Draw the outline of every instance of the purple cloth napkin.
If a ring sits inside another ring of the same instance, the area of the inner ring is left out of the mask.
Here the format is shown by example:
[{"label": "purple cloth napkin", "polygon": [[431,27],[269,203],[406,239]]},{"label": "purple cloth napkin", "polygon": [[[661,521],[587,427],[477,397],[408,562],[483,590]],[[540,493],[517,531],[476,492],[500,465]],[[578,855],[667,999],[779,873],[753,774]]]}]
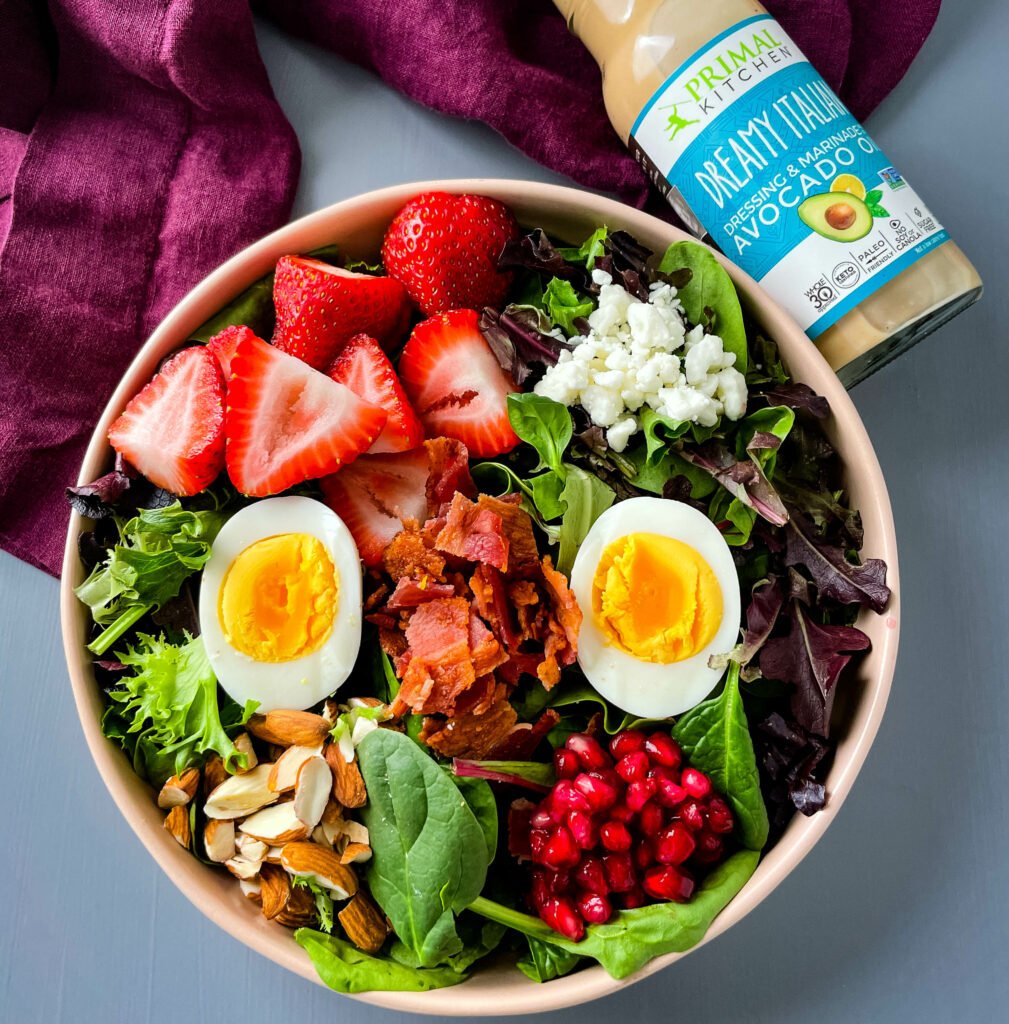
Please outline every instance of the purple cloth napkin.
[{"label": "purple cloth napkin", "polygon": [[[50,0],[47,11],[34,0],[0,0],[0,36],[5,43],[0,69],[0,547],[52,573],[58,572],[67,517],[62,489],[73,480],[94,423],[137,347],[178,299],[221,261],[288,218],[299,171],[298,144],[272,93],[256,44],[246,0]],[[261,0],[256,7],[281,27],[376,72],[412,99],[446,113],[485,121],[531,157],[587,186],[616,193],[637,206],[648,200],[644,179],[608,124],[602,104],[598,69],[547,0]],[[901,78],[933,25],[940,0],[765,0],[857,116],[865,117]]]}]

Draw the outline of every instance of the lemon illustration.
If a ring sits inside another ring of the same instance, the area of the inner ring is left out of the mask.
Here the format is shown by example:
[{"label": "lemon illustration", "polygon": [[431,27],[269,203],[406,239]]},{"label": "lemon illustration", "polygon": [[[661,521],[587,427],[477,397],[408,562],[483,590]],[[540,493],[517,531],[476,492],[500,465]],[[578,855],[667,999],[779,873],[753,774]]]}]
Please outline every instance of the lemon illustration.
[{"label": "lemon illustration", "polygon": [[854,195],[858,198],[864,200],[866,196],[867,192],[865,185],[857,176],[849,173],[842,173],[835,178],[830,187],[830,192],[846,192]]}]

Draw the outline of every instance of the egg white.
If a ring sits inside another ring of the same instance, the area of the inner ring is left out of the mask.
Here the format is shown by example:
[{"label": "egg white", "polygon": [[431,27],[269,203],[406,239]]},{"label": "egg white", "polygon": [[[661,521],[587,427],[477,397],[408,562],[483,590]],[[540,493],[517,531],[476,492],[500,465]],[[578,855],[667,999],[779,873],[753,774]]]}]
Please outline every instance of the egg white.
[{"label": "egg white", "polygon": [[[199,611],[201,630],[208,657],[221,686],[240,705],[251,699],[259,702],[259,712],[280,709],[304,710],[335,692],[350,674],[359,653],[362,624],[362,594],[361,565],[356,544],[342,519],[324,504],[308,497],[288,496],[263,499],[239,511],[223,526],[214,543],[201,580]],[[284,662],[260,662],[236,649],[227,642],[219,617],[219,597],[224,578],[237,556],[256,541],[288,532],[314,535],[322,544],[332,560],[337,576],[337,606],[331,633],[319,649],[303,657]]]},{"label": "egg white", "polygon": [[[664,718],[680,714],[702,701],[715,686],[724,670],[708,668],[709,655],[729,652],[737,641],[740,624],[740,601],[738,577],[730,549],[715,526],[702,512],[681,502],[655,497],[639,497],[617,503],[603,513],[590,529],[576,556],[571,576],[571,588],[584,615],[578,638],[578,663],[593,687],[607,700],[627,712],[642,718]],[[711,567],[722,593],[723,609],[722,620],[712,640],[699,653],[676,663],[660,664],[643,661],[610,644],[594,620],[592,598],[593,580],[602,554],[611,542],[636,532],[657,534],[675,539],[693,548]]]}]

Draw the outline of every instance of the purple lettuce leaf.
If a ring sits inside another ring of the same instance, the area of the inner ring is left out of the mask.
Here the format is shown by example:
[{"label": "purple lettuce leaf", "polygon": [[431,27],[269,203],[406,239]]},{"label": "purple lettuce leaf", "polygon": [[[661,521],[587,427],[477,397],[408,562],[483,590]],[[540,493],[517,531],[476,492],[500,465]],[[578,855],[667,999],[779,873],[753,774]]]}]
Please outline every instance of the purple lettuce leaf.
[{"label": "purple lettuce leaf", "polygon": [[806,411],[818,419],[826,418],[830,412],[830,407],[827,399],[819,395],[807,385],[799,382],[773,384],[770,388],[762,392],[763,396],[771,406],[785,406],[792,409]]},{"label": "purple lettuce leaf", "polygon": [[819,601],[828,598],[840,603],[871,607],[875,612],[882,612],[890,598],[890,591],[885,582],[887,569],[885,562],[879,559],[870,559],[858,565],[848,561],[843,548],[822,542],[817,537],[813,524],[803,516],[793,515],[788,524],[785,563],[790,566],[802,565],[810,574],[813,582],[817,586]]},{"label": "purple lettuce leaf", "polygon": [[754,736],[758,759],[764,783],[764,794],[773,828],[777,831],[784,827],[791,816],[793,808],[808,816],[821,809],[827,800],[824,781],[831,746],[820,737],[807,731],[798,723],[774,711],[757,725]]},{"label": "purple lettuce leaf", "polygon": [[520,238],[511,240],[506,243],[498,260],[498,266],[501,270],[523,268],[546,275],[584,284],[586,276],[584,268],[568,262],[553,244],[542,229],[536,229]]},{"label": "purple lettuce leaf", "polygon": [[455,776],[462,778],[475,778],[519,786],[541,793],[549,792],[554,782],[553,764],[528,761],[483,761],[454,758],[452,764],[452,771]]},{"label": "purple lettuce leaf", "polygon": [[766,677],[792,683],[794,687],[791,706],[794,717],[805,729],[824,737],[828,736],[830,718],[838,678],[850,660],[851,653],[868,649],[871,641],[863,631],[851,626],[820,625],[812,621],[800,602],[793,600],[791,604],[791,628],[787,635],[770,639],[765,643],[759,659],[761,671]]},{"label": "purple lettuce leaf", "polygon": [[755,585],[751,592],[751,599],[746,611],[746,626],[742,643],[738,651],[738,655],[744,680],[753,674],[747,672],[747,668],[762,649],[770,637],[778,620],[785,602],[785,596],[780,578],[772,577]]},{"label": "purple lettuce leaf", "polygon": [[560,351],[568,347],[566,343],[549,333],[552,326],[549,319],[537,307],[509,305],[500,313],[489,307],[484,309],[479,320],[479,327],[499,363],[519,387],[527,380],[537,366],[545,368],[556,364]]},{"label": "purple lettuce leaf", "polygon": [[754,510],[762,517],[774,525],[781,526],[788,522],[788,513],[779,495],[754,460],[738,461],[730,450],[719,441],[711,440],[699,446],[681,446],[678,453],[682,458],[707,472],[739,501]]},{"label": "purple lettuce leaf", "polygon": [[97,520],[112,516],[118,503],[130,487],[132,481],[130,476],[118,469],[114,469],[89,484],[66,488],[66,496],[72,508],[83,517]]}]

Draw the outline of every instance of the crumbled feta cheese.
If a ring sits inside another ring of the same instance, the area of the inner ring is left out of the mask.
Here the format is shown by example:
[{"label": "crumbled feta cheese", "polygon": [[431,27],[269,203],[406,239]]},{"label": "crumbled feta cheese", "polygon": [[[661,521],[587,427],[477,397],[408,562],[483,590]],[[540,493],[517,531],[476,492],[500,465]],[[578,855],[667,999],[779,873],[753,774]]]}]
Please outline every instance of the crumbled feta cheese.
[{"label": "crumbled feta cheese", "polygon": [[588,316],[589,334],[570,339],[571,351],[564,351],[535,387],[535,392],[569,406],[580,404],[594,424],[607,430],[607,442],[614,451],[622,452],[641,425],[636,414],[644,405],[671,419],[714,427],[722,415],[735,421],[745,414],[747,395],[745,377],[734,368],[735,354],[725,352],[720,337],[706,334],[700,325],[687,331],[683,311],[675,288],[664,282],[652,283],[645,303],[614,282],[610,274],[596,268],[591,277],[600,290],[597,308]]}]

